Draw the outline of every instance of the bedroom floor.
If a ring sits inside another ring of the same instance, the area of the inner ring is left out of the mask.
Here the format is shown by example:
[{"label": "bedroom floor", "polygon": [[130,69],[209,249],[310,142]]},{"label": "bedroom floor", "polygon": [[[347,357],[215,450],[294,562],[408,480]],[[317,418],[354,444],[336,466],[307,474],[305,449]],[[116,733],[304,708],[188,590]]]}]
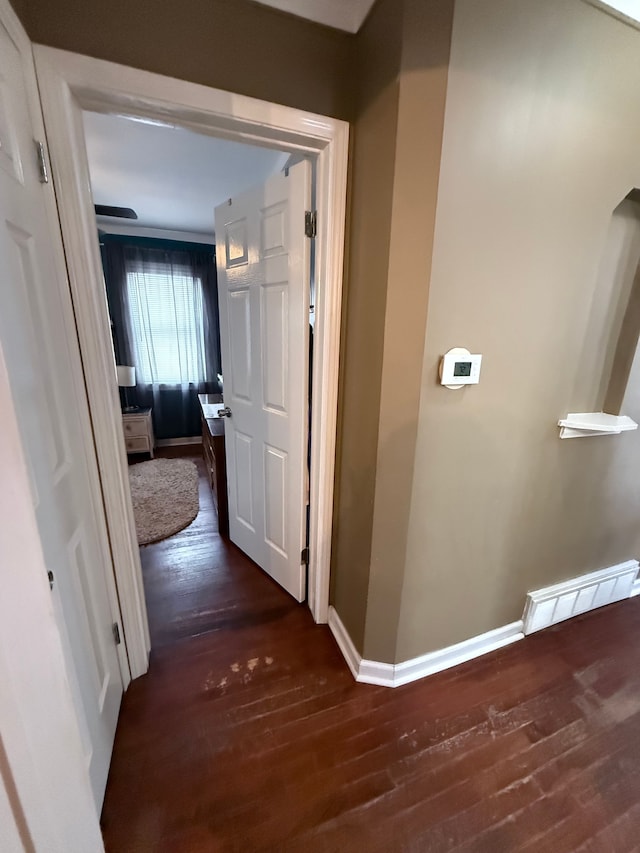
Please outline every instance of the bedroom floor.
[{"label": "bedroom floor", "polygon": [[190,527],[167,540],[141,549],[153,647],[149,674],[133,683],[123,701],[102,819],[106,848],[111,853],[250,853],[254,851],[321,853],[408,853],[533,851],[621,853],[640,849],[640,598],[609,606],[452,670],[395,690],[355,684],[326,626],[315,626],[307,608],[296,604],[235,547],[220,538],[204,469],[200,464],[201,513]]}]

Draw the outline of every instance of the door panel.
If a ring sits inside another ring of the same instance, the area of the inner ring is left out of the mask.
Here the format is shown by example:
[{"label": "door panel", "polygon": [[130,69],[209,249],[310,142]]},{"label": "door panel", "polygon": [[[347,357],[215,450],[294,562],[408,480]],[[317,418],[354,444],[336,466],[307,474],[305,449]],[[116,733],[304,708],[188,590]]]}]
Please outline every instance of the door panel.
[{"label": "door panel", "polygon": [[229,292],[229,325],[234,330],[230,341],[231,355],[231,373],[235,396],[251,403],[251,329],[250,290],[244,289]]},{"label": "door panel", "polygon": [[245,265],[248,261],[248,237],[247,222],[244,218],[226,224],[225,231],[225,246],[226,268]]},{"label": "door panel", "polygon": [[234,479],[237,498],[237,518],[253,532],[255,532],[253,520],[253,497],[252,438],[236,430],[235,435],[236,448],[235,461],[235,474]]},{"label": "door panel", "polygon": [[263,327],[264,333],[262,339],[262,374],[263,384],[262,393],[265,407],[276,412],[286,414],[287,408],[288,362],[288,300],[287,283],[278,283],[274,285],[261,286]]},{"label": "door panel", "polygon": [[265,491],[265,535],[268,543],[286,557],[287,553],[286,530],[287,506],[287,453],[265,443],[264,448]]},{"label": "door panel", "polygon": [[262,257],[269,257],[281,254],[286,254],[286,222],[287,206],[286,202],[281,202],[263,210],[261,216]]},{"label": "door panel", "polygon": [[25,74],[33,74],[30,56],[24,56],[0,23],[0,255],[3,269],[0,284],[0,342],[6,361],[14,403],[19,420],[40,538],[48,570],[53,574],[52,603],[59,626],[96,805],[101,807],[123,686],[112,629],[113,622],[120,619],[111,609],[109,546],[100,506],[95,505],[90,483],[89,466],[94,464],[87,406],[81,382],[81,369],[66,282],[56,279],[59,266],[47,218],[44,193],[52,191],[40,183],[33,140],[34,135]]},{"label": "door panel", "polygon": [[300,554],[306,543],[306,487],[308,423],[308,319],[310,276],[310,243],[304,232],[304,213],[310,207],[311,166],[304,161],[260,187],[243,194],[216,209],[218,283],[225,404],[233,413],[225,422],[231,539],[300,602],[305,596],[305,571]]}]

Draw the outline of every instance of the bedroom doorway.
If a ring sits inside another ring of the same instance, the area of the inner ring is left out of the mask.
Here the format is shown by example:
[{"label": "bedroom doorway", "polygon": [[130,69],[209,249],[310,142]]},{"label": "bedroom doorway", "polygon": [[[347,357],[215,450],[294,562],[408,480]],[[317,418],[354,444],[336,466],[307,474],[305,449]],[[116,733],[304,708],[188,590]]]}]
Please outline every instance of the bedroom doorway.
[{"label": "bedroom doorway", "polygon": [[246,589],[222,592],[224,570],[241,558],[230,545],[229,539],[299,602],[305,598],[306,567],[300,557],[307,544],[308,459],[310,398],[309,365],[313,314],[311,237],[304,232],[305,211],[311,207],[313,166],[306,157],[293,165],[290,152],[206,136],[182,127],[140,118],[83,111],[82,116],[120,397],[125,448],[150,627],[152,646],[216,629],[221,618],[228,621],[223,598],[244,598]]},{"label": "bedroom doorway", "polygon": [[85,137],[81,121],[82,110],[139,117],[150,121],[176,125],[238,142],[253,143],[316,159],[318,227],[316,243],[316,269],[321,286],[316,302],[316,354],[313,365],[313,398],[311,418],[314,441],[310,463],[309,558],[309,607],[317,623],[327,621],[337,394],[337,382],[345,207],[348,127],[345,123],[96,60],[36,46],[35,53],[60,214],[82,354],[119,595],[122,606],[125,641],[134,677],[147,671],[149,639],[141,571],[128,488],[124,478],[122,425],[115,381],[109,319],[101,292],[101,267],[88,180]]}]

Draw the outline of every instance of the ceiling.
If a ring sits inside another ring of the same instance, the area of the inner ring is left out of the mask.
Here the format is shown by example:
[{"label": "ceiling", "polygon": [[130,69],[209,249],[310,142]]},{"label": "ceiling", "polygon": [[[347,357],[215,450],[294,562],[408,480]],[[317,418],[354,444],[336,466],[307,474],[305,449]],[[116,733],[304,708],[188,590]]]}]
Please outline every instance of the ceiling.
[{"label": "ceiling", "polygon": [[[94,203],[99,204],[133,208],[138,214],[137,226],[213,235],[214,208],[228,198],[265,181],[268,177],[282,170],[289,157],[289,153],[215,138],[179,128],[128,117],[85,112],[83,116]],[[98,217],[98,224],[133,224],[131,220]]]},{"label": "ceiling", "polygon": [[357,33],[373,5],[374,0],[256,0],[262,4],[305,18],[309,20],[352,33]]}]

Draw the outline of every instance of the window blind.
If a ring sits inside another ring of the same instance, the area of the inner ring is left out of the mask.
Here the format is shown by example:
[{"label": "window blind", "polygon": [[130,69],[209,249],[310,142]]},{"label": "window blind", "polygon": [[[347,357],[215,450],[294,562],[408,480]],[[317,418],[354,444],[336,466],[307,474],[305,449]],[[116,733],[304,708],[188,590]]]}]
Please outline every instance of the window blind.
[{"label": "window blind", "polygon": [[140,261],[128,261],[126,274],[127,300],[139,384],[164,384],[175,385],[207,381],[206,368],[202,282],[187,269],[168,262],[150,264]]}]

